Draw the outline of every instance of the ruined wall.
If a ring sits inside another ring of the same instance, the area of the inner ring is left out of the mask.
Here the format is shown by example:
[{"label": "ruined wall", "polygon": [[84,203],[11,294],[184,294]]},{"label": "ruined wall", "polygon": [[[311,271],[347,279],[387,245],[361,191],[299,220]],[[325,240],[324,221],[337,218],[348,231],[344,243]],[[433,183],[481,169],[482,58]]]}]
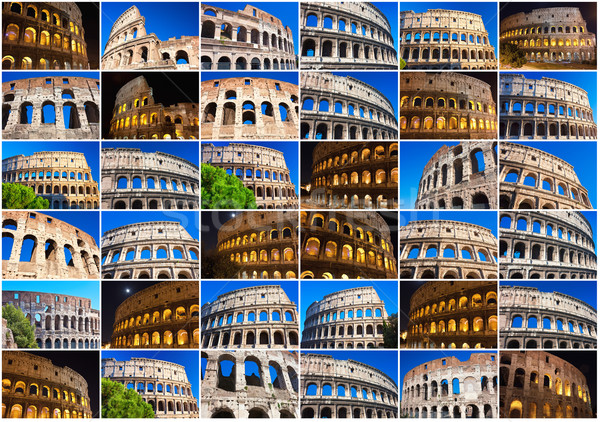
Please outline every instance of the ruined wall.
[{"label": "ruined wall", "polygon": [[14,338],[12,330],[8,328],[8,324],[6,319],[2,318],[2,349],[14,349],[18,348],[18,346],[15,341]]}]

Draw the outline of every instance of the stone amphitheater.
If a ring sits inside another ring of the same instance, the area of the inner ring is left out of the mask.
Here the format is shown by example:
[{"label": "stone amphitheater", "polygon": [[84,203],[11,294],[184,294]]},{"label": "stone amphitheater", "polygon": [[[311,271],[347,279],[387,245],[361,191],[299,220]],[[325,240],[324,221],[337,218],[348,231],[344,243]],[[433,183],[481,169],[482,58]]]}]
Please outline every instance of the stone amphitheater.
[{"label": "stone amphitheater", "polygon": [[502,211],[500,215],[500,277],[508,279],[596,279],[597,267],[594,238],[594,233],[590,224],[584,215],[577,211]]},{"label": "stone amphitheater", "polygon": [[199,209],[199,170],[198,166],[181,157],[159,151],[155,152],[143,152],[137,148],[103,148],[101,152],[102,164],[102,208],[107,209]]},{"label": "stone amphitheater", "polygon": [[501,104],[499,129],[500,139],[597,139],[597,130],[593,113],[594,109],[590,103],[587,92],[576,85],[553,78],[543,77],[539,79],[529,78],[521,74],[501,73],[500,78],[500,100]]},{"label": "stone amphitheater", "polygon": [[297,68],[297,61],[294,49],[294,35],[290,27],[286,25],[277,17],[265,12],[250,4],[246,4],[243,10],[233,11],[207,4],[201,4],[201,65],[203,70],[227,70],[231,69],[240,70],[250,69],[255,70],[292,70]]},{"label": "stone amphitheater", "polygon": [[2,243],[5,248],[10,248],[9,258],[2,261],[2,279],[98,279],[100,268],[100,251],[93,237],[78,228],[53,217],[38,212],[18,211],[8,211],[4,210],[2,214],[2,237],[11,239],[11,245]]},{"label": "stone amphitheater", "polygon": [[302,103],[300,131],[300,139],[361,139],[365,140],[398,139],[398,128],[393,105],[380,91],[356,78],[335,75],[331,73],[313,72],[303,72],[300,76],[301,99]]},{"label": "stone amphitheater", "polygon": [[200,352],[204,368],[201,373],[201,418],[298,418],[299,363],[297,353],[286,351],[214,351],[209,350]]},{"label": "stone amphitheater", "polygon": [[490,40],[481,15],[464,11],[440,9],[429,9],[425,12],[417,13],[413,11],[400,11],[400,41],[403,46],[400,54],[407,64],[406,69],[437,69],[470,70],[497,69],[498,64],[494,46],[490,43],[496,40]]},{"label": "stone amphitheater", "polygon": [[2,160],[2,183],[15,183],[32,188],[36,194],[48,200],[50,209],[99,209],[99,198],[98,183],[93,180],[92,172],[83,153],[66,151],[45,151],[34,153],[28,156],[20,155],[6,158]]},{"label": "stone amphitheater", "polygon": [[414,209],[497,209],[497,176],[498,166],[497,143],[484,141],[461,141],[459,145],[450,147],[445,144],[434,154],[425,167],[419,183],[418,193]]},{"label": "stone amphitheater", "polygon": [[517,348],[538,349],[588,349],[597,347],[597,335],[596,331],[597,313],[595,309],[584,301],[560,292],[544,292],[534,287],[501,285],[500,290],[500,298],[502,305],[500,309],[500,343],[502,348],[513,349]]},{"label": "stone amphitheater", "polygon": [[[397,53],[394,44],[394,40],[397,35],[393,33],[388,17],[371,2],[300,2],[301,40],[302,44],[301,61],[301,68],[317,70],[326,69],[348,70],[385,69],[393,70],[397,69],[398,63]],[[397,19],[396,15],[391,17],[393,19]]]},{"label": "stone amphitheater", "polygon": [[100,134],[99,125],[100,83],[98,79],[73,76],[47,76],[2,82],[2,135],[4,139],[98,139]]},{"label": "stone amphitheater", "polygon": [[380,370],[354,359],[340,360],[327,355],[313,354],[304,354],[300,357],[302,361],[301,400],[301,418],[384,418],[389,419],[398,418],[398,387],[395,381],[391,377]]}]

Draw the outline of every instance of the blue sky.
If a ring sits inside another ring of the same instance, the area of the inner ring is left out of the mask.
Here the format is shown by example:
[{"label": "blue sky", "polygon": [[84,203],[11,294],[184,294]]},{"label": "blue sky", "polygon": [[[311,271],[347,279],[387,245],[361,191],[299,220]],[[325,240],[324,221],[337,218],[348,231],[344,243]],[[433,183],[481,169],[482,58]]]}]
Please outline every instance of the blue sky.
[{"label": "blue sky", "polygon": [[400,11],[413,11],[417,13],[421,13],[433,9],[440,9],[464,11],[481,15],[484,26],[487,31],[489,36],[490,44],[494,46],[495,50],[495,55],[498,56],[498,34],[497,30],[498,24],[497,2],[478,2],[466,1],[464,2],[400,2],[401,6]]},{"label": "blue sky", "polygon": [[25,283],[22,281],[5,281],[2,282],[2,290],[8,290],[36,292],[59,294],[68,295],[91,299],[92,303],[92,309],[100,310],[100,290],[99,281],[90,281],[86,280],[78,281],[47,281],[29,280]]},{"label": "blue sky", "polygon": [[465,222],[477,225],[491,229],[493,235],[497,238],[498,214],[496,211],[471,211],[400,211],[400,226],[405,226],[408,222],[418,220],[451,220]]},{"label": "blue sky", "polygon": [[198,351],[191,351],[177,350],[175,351],[102,351],[101,358],[113,358],[119,361],[127,361],[134,357],[161,360],[182,365],[185,367],[185,371],[187,375],[188,380],[191,384],[192,395],[199,401],[199,360]]},{"label": "blue sky", "polygon": [[162,152],[174,155],[183,158],[199,167],[199,149],[198,142],[191,142],[177,141],[161,142],[143,141],[145,142],[132,141],[106,142],[102,141],[102,148],[134,148],[139,149],[144,152]]},{"label": "blue sky", "polygon": [[267,71],[228,71],[224,72],[201,72],[201,81],[242,77],[253,77],[264,78],[287,82],[298,85],[298,72],[289,72]]},{"label": "blue sky", "polygon": [[33,78],[44,77],[55,77],[59,76],[72,77],[83,77],[95,79],[99,79],[99,72],[64,71],[42,71],[44,72],[36,71],[18,71],[14,72],[2,72],[2,81],[5,82],[9,81]]},{"label": "blue sky", "polygon": [[334,359],[341,360],[354,360],[376,368],[383,372],[395,381],[398,386],[398,356],[397,351],[378,350],[368,351],[337,351],[316,350],[308,352],[310,353],[332,356]]},{"label": "blue sky", "polygon": [[378,8],[386,17],[390,25],[391,29],[391,34],[393,38],[394,44],[395,49],[398,50],[398,6],[397,2],[371,2],[374,6]]},{"label": "blue sky", "polygon": [[199,239],[199,213],[194,211],[170,210],[163,211],[103,211],[102,216],[102,234],[108,230],[130,224],[142,222],[163,221],[178,221],[194,239]]},{"label": "blue sky", "polygon": [[284,1],[274,1],[270,2],[253,2],[249,3],[245,2],[202,2],[202,4],[209,5],[236,12],[243,9],[248,4],[255,6],[255,7],[280,19],[285,28],[286,25],[292,30],[295,54],[298,54],[299,37],[298,36],[298,17],[299,15],[298,2]]},{"label": "blue sky", "polygon": [[201,305],[215,301],[219,295],[236,290],[254,286],[275,285],[281,286],[290,300],[298,306],[298,281],[278,280],[273,281],[263,280],[227,281],[211,281],[202,281],[201,292]]},{"label": "blue sky", "polygon": [[377,72],[331,72],[335,75],[344,76],[349,76],[362,81],[380,91],[391,103],[394,109],[394,114],[397,121],[398,119],[398,72],[391,72],[379,71]]},{"label": "blue sky", "polygon": [[145,19],[145,26],[147,34],[154,33],[161,41],[165,41],[172,37],[180,38],[182,36],[199,36],[199,10],[198,3],[194,2],[138,2],[134,3],[122,2],[102,2],[102,21],[101,52],[104,53],[105,47],[109,37],[112,26],[119,16],[134,4],[139,9],[140,13]]},{"label": "blue sky", "polygon": [[397,281],[393,280],[385,280],[371,281],[367,280],[357,281],[348,280],[340,281],[334,281],[330,280],[326,282],[315,280],[301,280],[301,301],[300,318],[302,330],[304,327],[304,323],[307,309],[313,302],[322,300],[325,295],[332,293],[357,287],[361,287],[370,286],[374,287],[380,298],[385,304],[385,308],[389,316],[390,315],[398,312],[398,290]]},{"label": "blue sky", "polygon": [[[571,280],[567,283],[560,281],[547,280],[543,281],[517,280],[510,280],[505,281],[501,281],[499,285],[534,287],[543,292],[559,292],[579,299],[596,308],[597,306],[596,285],[596,281],[588,280]],[[499,306],[503,306],[501,302]]]}]

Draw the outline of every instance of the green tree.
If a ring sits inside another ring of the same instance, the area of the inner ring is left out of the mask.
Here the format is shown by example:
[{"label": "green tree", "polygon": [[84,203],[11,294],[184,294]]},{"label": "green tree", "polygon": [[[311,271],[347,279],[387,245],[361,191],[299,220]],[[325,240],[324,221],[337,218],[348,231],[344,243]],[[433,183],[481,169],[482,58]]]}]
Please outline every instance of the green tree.
[{"label": "green tree", "polygon": [[102,399],[101,414],[102,418],[154,418],[155,416],[152,406],[144,401],[140,395],[134,389],[127,389],[121,383],[115,382],[107,378],[102,378],[102,383],[101,387],[102,393]]},{"label": "green tree", "polygon": [[384,348],[398,348],[398,313],[393,314],[388,316],[388,319],[383,321],[383,330]]},{"label": "green tree", "polygon": [[516,68],[521,68],[527,61],[524,51],[518,48],[518,46],[510,43],[502,43],[500,47],[500,60],[501,64],[510,66]]},{"label": "green tree", "polygon": [[201,278],[220,278],[224,279],[237,278],[238,273],[240,270],[240,266],[236,263],[231,261],[229,255],[220,254],[214,251],[206,252],[203,247],[202,253],[201,274]]},{"label": "green tree", "polygon": [[406,63],[401,57],[400,59],[400,69],[404,69],[406,67]]},{"label": "green tree", "polygon": [[36,195],[33,188],[14,183],[2,183],[2,205],[3,209],[49,209],[49,200]]},{"label": "green tree", "polygon": [[242,182],[234,175],[228,175],[223,169],[212,166],[208,164],[201,164],[201,185],[202,209],[254,209],[257,207],[255,197],[252,191],[244,186]]},{"label": "green tree", "polygon": [[2,307],[2,318],[7,319],[7,327],[12,331],[15,342],[19,348],[38,348],[35,338],[35,331],[29,320],[26,318],[21,309],[16,307],[9,303]]}]

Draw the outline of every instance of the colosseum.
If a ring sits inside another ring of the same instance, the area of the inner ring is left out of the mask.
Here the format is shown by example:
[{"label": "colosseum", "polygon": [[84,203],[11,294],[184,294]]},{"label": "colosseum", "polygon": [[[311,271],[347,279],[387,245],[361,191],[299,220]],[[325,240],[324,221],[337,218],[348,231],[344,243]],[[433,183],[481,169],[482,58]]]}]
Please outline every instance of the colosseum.
[{"label": "colosseum", "polygon": [[118,361],[113,358],[102,358],[101,376],[122,384],[128,389],[133,389],[141,396],[144,401],[152,406],[156,418],[199,418],[198,402],[192,393],[192,385],[188,379],[185,367],[181,365],[166,361],[137,357],[133,357],[127,361]]},{"label": "colosseum", "polygon": [[497,139],[496,112],[496,105],[490,84],[480,79],[460,73],[428,72],[411,72],[400,77],[400,90],[401,94],[400,111],[400,135],[404,139]]},{"label": "colosseum", "polygon": [[4,32],[2,47],[3,52],[2,63],[2,70],[15,69],[31,70],[89,69],[87,50],[87,44],[84,38],[85,31],[82,25],[82,13],[75,2],[8,2],[3,2],[2,17]]},{"label": "colosseum", "polygon": [[17,351],[3,351],[2,356],[2,418],[93,418],[88,391],[88,383],[80,374],[67,366],[63,367],[54,365],[51,360],[40,355]]},{"label": "colosseum", "polygon": [[425,167],[419,183],[418,193],[414,209],[497,209],[497,177],[498,167],[497,144],[484,141],[476,141],[466,142],[462,141],[459,145],[450,147],[445,144],[434,154]]},{"label": "colosseum", "polygon": [[240,213],[225,223],[219,228],[217,250],[220,255],[227,258],[239,268],[237,279],[244,279],[296,279],[298,272],[298,227],[297,214],[285,211],[265,211],[261,212],[246,212]]},{"label": "colosseum", "polygon": [[500,41],[518,46],[520,50],[525,51],[525,58],[530,62],[573,63],[578,63],[596,60],[596,36],[587,30],[587,24],[578,7],[551,7],[547,8],[534,9],[527,13],[522,12],[506,17],[500,21]]},{"label": "colosseum", "polygon": [[500,299],[502,304],[500,310],[500,343],[502,348],[515,349],[527,348],[560,349],[588,349],[597,347],[597,336],[596,332],[597,316],[596,309],[581,300],[559,292],[543,292],[534,287],[502,285],[500,289]]},{"label": "colosseum", "polygon": [[201,351],[201,358],[203,364],[201,390],[201,418],[298,418],[298,378],[299,366],[297,353],[287,351],[241,351]]},{"label": "colosseum", "polygon": [[198,166],[180,157],[159,151],[155,152],[143,152],[137,148],[103,148],[101,152],[102,164],[102,209],[199,209],[199,170]]},{"label": "colosseum", "polygon": [[[300,2],[301,37],[302,43],[301,68],[317,70],[326,69],[349,70],[384,69],[395,70],[398,66],[397,53],[394,44],[394,38],[396,37],[385,14],[371,2]],[[396,15],[390,18],[397,19]]]},{"label": "colosseum", "polygon": [[244,70],[248,69],[257,70],[292,70],[297,68],[294,47],[294,35],[290,27],[286,25],[277,17],[265,12],[250,4],[246,4],[243,9],[236,12],[206,4],[201,4],[201,69],[206,70],[216,69],[221,70]]},{"label": "colosseum", "polygon": [[378,213],[373,211],[332,211],[328,212],[316,211],[302,211],[300,216],[301,222],[301,279],[357,279],[361,278],[380,279],[397,278],[397,266],[394,251],[395,246],[391,239],[391,230],[384,218]]},{"label": "colosseum", "polygon": [[366,140],[397,139],[398,135],[397,122],[393,105],[380,91],[356,78],[349,76],[338,76],[331,73],[313,72],[304,72],[300,74],[301,82],[302,109],[300,131],[301,139],[361,139]]},{"label": "colosseum", "polygon": [[593,208],[588,196],[588,191],[581,183],[572,165],[559,158],[541,150],[525,145],[502,141],[500,151],[500,209],[589,209]]},{"label": "colosseum", "polygon": [[[465,11],[438,9],[429,9],[425,12],[417,13],[413,11],[400,11],[400,39],[403,46],[401,54],[407,65],[406,69],[451,69],[455,70],[464,69],[468,70],[497,69],[498,64],[494,49],[486,29],[481,15]],[[495,19],[491,23],[495,25]]]},{"label": "colosseum", "polygon": [[199,66],[198,60],[199,36],[183,36],[179,38],[172,37],[166,41],[162,41],[153,33],[147,34],[145,26],[145,19],[140,13],[139,9],[134,5],[124,12],[113,24],[102,56],[101,63],[103,70],[140,70],[153,69],[168,70],[172,69],[183,70],[197,70]]},{"label": "colosseum", "polygon": [[497,347],[498,305],[497,294],[497,283],[493,281],[474,281],[466,280],[444,281],[430,281],[421,286],[411,297],[407,340],[407,348],[417,349],[430,348],[440,349],[449,348],[482,348],[491,349]]},{"label": "colosseum", "polygon": [[[569,362],[553,354],[541,351],[501,351],[500,356],[500,418],[593,418],[592,400],[586,378],[582,372]],[[571,353],[572,360],[586,358],[582,356],[578,357]]]},{"label": "colosseum", "polygon": [[393,378],[376,368],[352,359],[344,360],[336,359],[328,355],[312,354],[303,354],[301,358],[302,362],[301,369],[302,373],[301,382],[301,418],[308,418],[398,418],[398,387]]},{"label": "colosseum", "polygon": [[79,152],[59,151],[36,152],[29,156],[20,155],[7,158],[2,160],[2,183],[15,183],[32,188],[35,193],[49,201],[50,209],[99,209],[99,195],[97,182],[93,180],[92,171],[88,165],[84,154]]},{"label": "colosseum", "polygon": [[107,138],[116,139],[198,139],[199,135],[198,126],[198,104],[190,102],[181,102],[171,105],[165,105],[155,102],[153,94],[153,88],[149,86],[144,76],[138,76],[121,87],[117,93],[110,122],[110,127]]},{"label": "colosseum", "polygon": [[[257,209],[298,209],[298,199],[294,182],[290,178],[290,172],[287,166],[284,154],[278,150],[258,145],[253,145],[241,143],[231,143],[226,146],[216,146],[211,143],[201,143],[201,162],[220,168],[240,179],[246,187],[254,193]],[[291,159],[297,157],[287,157]]]},{"label": "colosseum", "polygon": [[252,77],[237,77],[232,78],[204,80],[201,84],[201,103],[203,108],[201,126],[201,138],[206,140],[229,139],[243,140],[250,139],[298,139],[298,86],[292,83],[271,79]]},{"label": "colosseum", "polygon": [[421,220],[409,222],[406,226],[400,226],[400,278],[407,279],[498,279],[498,270],[497,239],[489,228],[465,222],[446,220]]},{"label": "colosseum", "polygon": [[590,224],[583,214],[577,211],[502,211],[500,215],[500,277],[508,279],[596,279],[597,267],[594,238],[594,233]]},{"label": "colosseum", "polygon": [[499,129],[500,139],[596,139],[597,133],[597,128],[594,121],[593,110],[586,91],[570,83],[551,78],[543,77],[539,79],[526,78],[523,74],[501,73],[500,78],[500,98],[501,104]]},{"label": "colosseum", "polygon": [[93,237],[80,229],[51,216],[37,212],[23,211],[10,211],[4,210],[2,214],[2,238],[10,238],[10,245],[3,243],[3,247],[10,249],[9,258],[2,261],[2,279],[98,279],[100,267],[100,251]]},{"label": "colosseum", "polygon": [[199,281],[165,281],[156,284],[132,295],[120,304],[115,313],[111,343],[111,349],[120,348],[199,348]]},{"label": "colosseum", "polygon": [[102,256],[102,279],[199,279],[199,255],[198,240],[194,239],[178,221],[152,221],[130,224],[109,230],[104,233],[101,240]]},{"label": "colosseum", "polygon": [[98,79],[72,76],[46,76],[2,82],[3,101],[2,106],[2,135],[4,139],[99,139],[99,125],[100,83]]},{"label": "colosseum", "polygon": [[316,301],[309,305],[306,314],[301,346],[304,349],[321,349],[326,348],[347,349],[384,348],[383,327],[388,317],[383,300],[379,296],[376,290],[371,286],[363,286],[340,291],[326,295],[320,301]]},{"label": "colosseum", "polygon": [[314,149],[312,156],[312,173],[310,185],[310,195],[311,204],[318,208],[355,208],[398,209],[398,142],[319,142]]},{"label": "colosseum", "polygon": [[2,305],[10,304],[21,310],[34,327],[37,346],[41,349],[98,349],[100,345],[100,315],[98,310],[91,308],[91,299],[69,295],[41,292],[2,290]]},{"label": "colosseum", "polygon": [[468,360],[462,361],[454,356],[443,357],[420,365],[409,371],[404,377],[401,411],[402,417],[422,418],[498,418],[498,404],[497,400],[498,382],[496,354],[488,353],[472,353]]},{"label": "colosseum", "polygon": [[201,309],[202,327],[202,348],[281,348],[290,349],[298,346],[298,319],[297,305],[289,299],[284,289],[277,285],[267,285],[249,287],[224,293],[218,296],[216,300],[203,304]]}]

